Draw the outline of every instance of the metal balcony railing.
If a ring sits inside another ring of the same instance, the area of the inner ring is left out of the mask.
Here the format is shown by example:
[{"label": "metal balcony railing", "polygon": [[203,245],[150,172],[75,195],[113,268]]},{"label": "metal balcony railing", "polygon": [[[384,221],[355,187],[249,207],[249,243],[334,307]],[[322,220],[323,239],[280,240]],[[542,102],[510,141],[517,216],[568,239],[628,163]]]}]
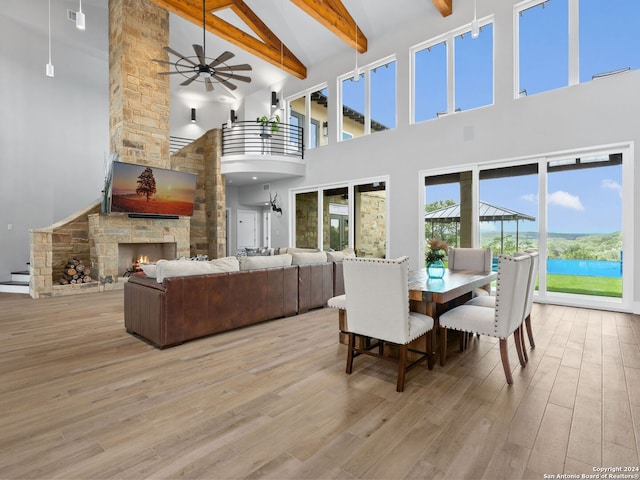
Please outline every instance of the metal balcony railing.
[{"label": "metal balcony railing", "polygon": [[262,155],[285,156],[300,159],[304,159],[303,128],[296,125],[272,122],[265,126],[255,121],[234,122],[230,128],[224,123],[222,129],[222,156],[233,155]]}]

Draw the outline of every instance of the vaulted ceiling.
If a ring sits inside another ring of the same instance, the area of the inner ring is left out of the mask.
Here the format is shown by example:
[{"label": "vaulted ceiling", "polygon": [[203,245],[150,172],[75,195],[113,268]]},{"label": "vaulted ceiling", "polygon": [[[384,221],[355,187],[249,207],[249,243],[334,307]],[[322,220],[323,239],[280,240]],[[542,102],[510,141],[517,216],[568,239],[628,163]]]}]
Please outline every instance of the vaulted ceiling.
[{"label": "vaulted ceiling", "polygon": [[[306,78],[307,68],[285,44],[279,37],[244,0],[150,0],[155,4],[201,27],[234,45],[300,79]],[[295,5],[346,44],[360,53],[366,53],[368,46],[368,39],[341,0],[289,0]],[[442,16],[449,16],[452,12],[452,0],[431,0]],[[248,29],[243,29],[222,18],[218,13],[229,9]]]}]

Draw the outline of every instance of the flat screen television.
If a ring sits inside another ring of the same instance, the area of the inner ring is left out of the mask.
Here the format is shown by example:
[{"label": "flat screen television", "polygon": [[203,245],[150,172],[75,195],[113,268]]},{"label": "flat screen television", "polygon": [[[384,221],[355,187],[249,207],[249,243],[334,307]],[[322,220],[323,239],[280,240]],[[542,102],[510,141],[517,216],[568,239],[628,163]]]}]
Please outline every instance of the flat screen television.
[{"label": "flat screen television", "polygon": [[113,161],[107,189],[107,213],[126,213],[132,216],[167,216],[172,217],[193,215],[197,175],[189,173],[160,168]]}]

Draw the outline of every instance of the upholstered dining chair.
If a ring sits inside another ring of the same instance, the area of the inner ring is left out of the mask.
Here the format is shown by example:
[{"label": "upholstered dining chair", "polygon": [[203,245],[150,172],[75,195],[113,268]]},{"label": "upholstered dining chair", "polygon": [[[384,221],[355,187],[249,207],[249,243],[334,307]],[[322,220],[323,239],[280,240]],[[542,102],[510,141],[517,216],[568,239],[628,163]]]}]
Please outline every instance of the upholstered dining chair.
[{"label": "upholstered dining chair", "polygon": [[513,380],[508,357],[507,340],[510,335],[514,334],[516,349],[521,365],[526,366],[522,353],[521,326],[523,321],[528,289],[528,279],[532,261],[531,254],[511,257],[500,255],[498,262],[498,273],[494,309],[483,306],[464,304],[446,312],[440,315],[439,320],[441,329],[440,356],[440,362],[443,366],[446,360],[447,330],[452,329],[464,332],[475,333],[499,338],[501,358],[506,379],[508,384],[512,384]]},{"label": "upholstered dining chair", "polygon": [[[451,270],[491,271],[492,269],[492,250],[488,248],[449,247],[447,255],[448,263],[448,268]],[[490,295],[491,286],[487,285],[474,291],[474,295]]]},{"label": "upholstered dining chair", "polygon": [[[404,256],[394,260],[373,258],[348,258],[344,260],[343,266],[346,307],[348,314],[348,349],[346,373],[351,375],[354,357],[364,354],[387,360],[398,360],[398,370],[396,391],[403,392],[406,372],[427,358],[429,369],[433,368],[434,359],[430,346],[434,321],[431,316],[409,311],[408,257]],[[358,336],[377,339],[380,347],[387,343],[398,345],[398,359],[384,354],[383,348],[379,348],[377,353],[367,348],[358,348],[355,341]],[[409,349],[409,343],[423,336],[425,337],[425,351]],[[409,351],[421,354],[418,358],[407,365]]]},{"label": "upholstered dining chair", "polygon": [[[529,342],[531,348],[535,349],[535,343],[532,330],[531,321],[531,315],[536,282],[537,281],[539,264],[539,252],[536,250],[527,250],[524,252],[515,252],[514,256],[526,254],[532,256],[531,266],[528,279],[527,293],[527,297],[524,315],[524,325],[526,329]],[[484,296],[480,297],[476,297],[467,302],[467,304],[495,308],[495,296]],[[526,360],[528,360],[524,342],[524,336],[522,336],[522,342],[523,354]]]}]

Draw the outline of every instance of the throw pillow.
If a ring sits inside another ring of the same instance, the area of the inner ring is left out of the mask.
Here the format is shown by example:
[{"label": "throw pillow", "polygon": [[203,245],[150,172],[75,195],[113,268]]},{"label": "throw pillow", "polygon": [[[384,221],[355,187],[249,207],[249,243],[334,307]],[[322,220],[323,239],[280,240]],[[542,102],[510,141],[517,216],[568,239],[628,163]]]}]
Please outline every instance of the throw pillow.
[{"label": "throw pillow", "polygon": [[154,263],[140,263],[140,266],[147,277],[152,278],[156,278],[156,264]]},{"label": "throw pillow", "polygon": [[163,260],[159,260],[156,265],[156,281],[161,284],[165,278],[170,277],[200,275],[233,272],[240,270],[238,260],[234,257],[223,257],[223,258],[206,261],[172,260],[173,261]]},{"label": "throw pillow", "polygon": [[323,263],[327,262],[327,252],[304,252],[300,253],[294,252],[292,255],[292,265],[303,265]]},{"label": "throw pillow", "polygon": [[292,256],[289,254],[283,254],[281,255],[249,256],[240,258],[240,270],[242,271],[258,269],[282,267],[286,267],[292,265]]},{"label": "throw pillow", "polygon": [[351,248],[340,251],[327,252],[327,260],[331,262],[340,262],[347,258],[356,258],[355,251]]}]

